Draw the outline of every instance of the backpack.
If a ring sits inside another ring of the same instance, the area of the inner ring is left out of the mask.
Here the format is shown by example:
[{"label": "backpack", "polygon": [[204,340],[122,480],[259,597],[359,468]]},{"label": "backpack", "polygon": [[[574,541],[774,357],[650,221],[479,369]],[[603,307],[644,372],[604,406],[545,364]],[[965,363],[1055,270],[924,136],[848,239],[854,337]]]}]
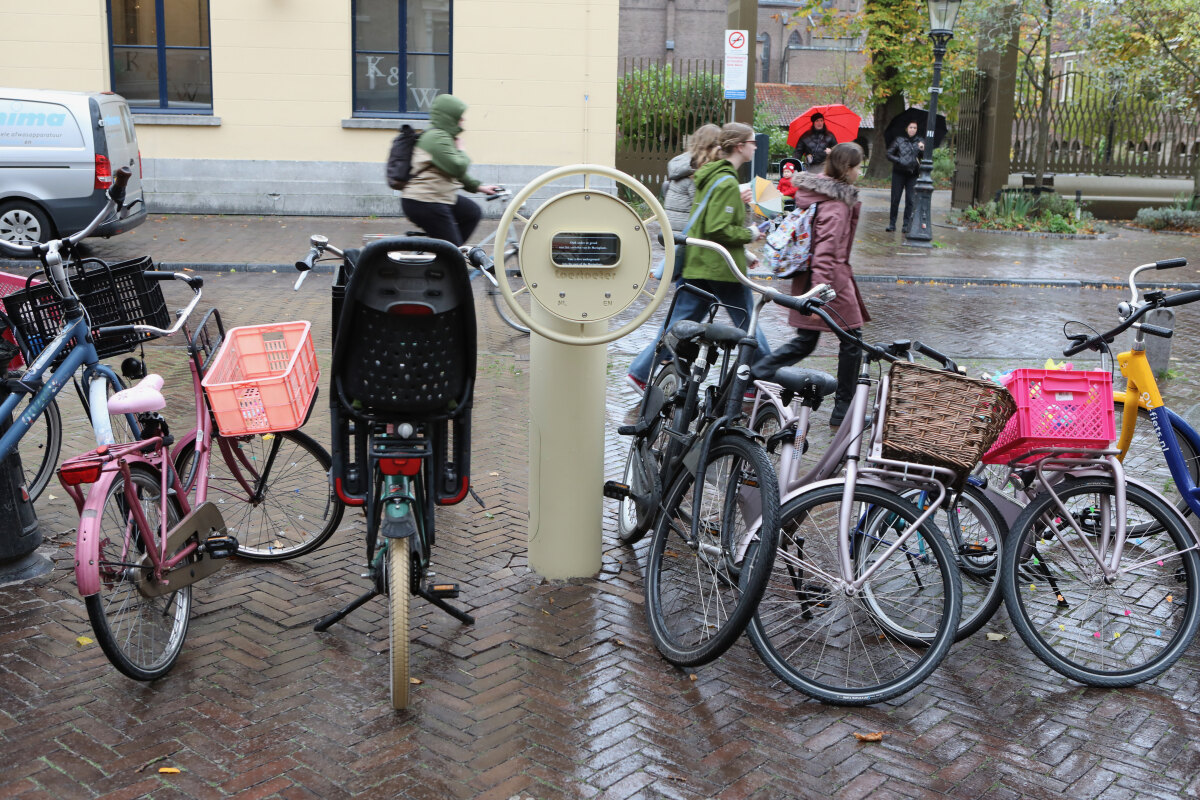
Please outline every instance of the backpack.
[{"label": "backpack", "polygon": [[819,203],[813,203],[804,210],[797,209],[788,214],[766,238],[763,251],[765,265],[774,272],[775,277],[786,278],[808,270],[811,264],[813,226]]},{"label": "backpack", "polygon": [[389,187],[395,190],[403,190],[413,176],[411,172],[413,148],[418,137],[417,133],[409,124],[403,124],[391,144],[386,166],[386,176]]}]

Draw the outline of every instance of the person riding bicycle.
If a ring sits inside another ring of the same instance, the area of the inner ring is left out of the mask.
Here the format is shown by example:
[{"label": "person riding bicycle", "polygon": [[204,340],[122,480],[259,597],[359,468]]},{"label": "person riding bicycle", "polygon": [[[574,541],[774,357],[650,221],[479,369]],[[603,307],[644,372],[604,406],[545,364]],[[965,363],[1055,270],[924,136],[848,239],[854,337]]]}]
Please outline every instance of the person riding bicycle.
[{"label": "person riding bicycle", "polygon": [[432,102],[430,113],[430,126],[418,139],[413,149],[410,181],[405,186],[401,204],[405,216],[424,230],[429,237],[446,240],[459,247],[470,238],[482,215],[480,208],[475,202],[459,194],[458,189],[492,195],[502,188],[495,185],[483,185],[468,173],[470,158],[459,147],[458,135],[462,132],[467,104],[452,95],[442,93]]}]

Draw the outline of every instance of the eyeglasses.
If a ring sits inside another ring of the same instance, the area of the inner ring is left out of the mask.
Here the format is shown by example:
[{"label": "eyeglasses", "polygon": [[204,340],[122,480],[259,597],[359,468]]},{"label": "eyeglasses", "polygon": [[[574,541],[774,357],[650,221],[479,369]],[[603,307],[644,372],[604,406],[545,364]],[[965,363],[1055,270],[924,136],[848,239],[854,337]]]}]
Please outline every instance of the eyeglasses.
[{"label": "eyeglasses", "polygon": [[750,139],[746,140],[741,141],[738,145],[745,144],[756,144],[756,139]]}]

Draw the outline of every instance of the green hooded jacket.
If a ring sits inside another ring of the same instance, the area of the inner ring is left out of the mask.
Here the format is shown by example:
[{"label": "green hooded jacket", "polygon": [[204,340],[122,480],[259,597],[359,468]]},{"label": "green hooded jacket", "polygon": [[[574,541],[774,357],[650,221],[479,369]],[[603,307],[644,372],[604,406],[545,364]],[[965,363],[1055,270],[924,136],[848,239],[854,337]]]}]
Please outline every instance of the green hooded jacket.
[{"label": "green hooded jacket", "polygon": [[412,163],[413,177],[405,191],[405,196],[414,199],[451,203],[459,185],[470,192],[475,192],[481,183],[468,173],[470,158],[455,145],[455,138],[462,130],[460,121],[467,108],[465,103],[452,95],[442,94],[435,98],[430,109],[430,127],[423,132],[417,140]]},{"label": "green hooded jacket", "polygon": [[[713,190],[704,210],[688,232],[689,237],[711,240],[727,247],[742,274],[748,272],[744,246],[752,240],[752,235],[746,224],[746,209],[742,199],[736,171],[730,162],[722,159],[705,164],[695,174],[695,204],[701,203],[713,183],[723,176],[731,176],[733,180],[725,180]],[[685,251],[684,278],[732,282],[736,281],[723,257],[717,253],[700,247],[688,247]]]}]

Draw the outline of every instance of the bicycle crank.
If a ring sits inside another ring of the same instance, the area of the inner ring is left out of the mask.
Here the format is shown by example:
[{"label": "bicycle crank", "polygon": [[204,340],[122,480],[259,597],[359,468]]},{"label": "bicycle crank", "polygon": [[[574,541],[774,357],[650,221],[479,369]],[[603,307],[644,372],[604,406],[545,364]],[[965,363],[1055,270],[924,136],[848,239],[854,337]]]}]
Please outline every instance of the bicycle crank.
[{"label": "bicycle crank", "polygon": [[[198,549],[198,559],[190,563],[183,563],[166,573],[164,582],[153,581],[153,569],[148,555],[141,556],[138,583],[139,591],[148,598],[171,593],[211,575],[223,566],[226,558],[215,553],[219,549],[214,547],[212,552],[206,552],[204,548]],[[236,540],[227,534],[225,522],[220,512],[212,502],[205,502],[186,517],[169,533],[165,553],[170,557],[194,537],[201,542],[231,542],[233,550],[229,554],[236,550]]]}]

